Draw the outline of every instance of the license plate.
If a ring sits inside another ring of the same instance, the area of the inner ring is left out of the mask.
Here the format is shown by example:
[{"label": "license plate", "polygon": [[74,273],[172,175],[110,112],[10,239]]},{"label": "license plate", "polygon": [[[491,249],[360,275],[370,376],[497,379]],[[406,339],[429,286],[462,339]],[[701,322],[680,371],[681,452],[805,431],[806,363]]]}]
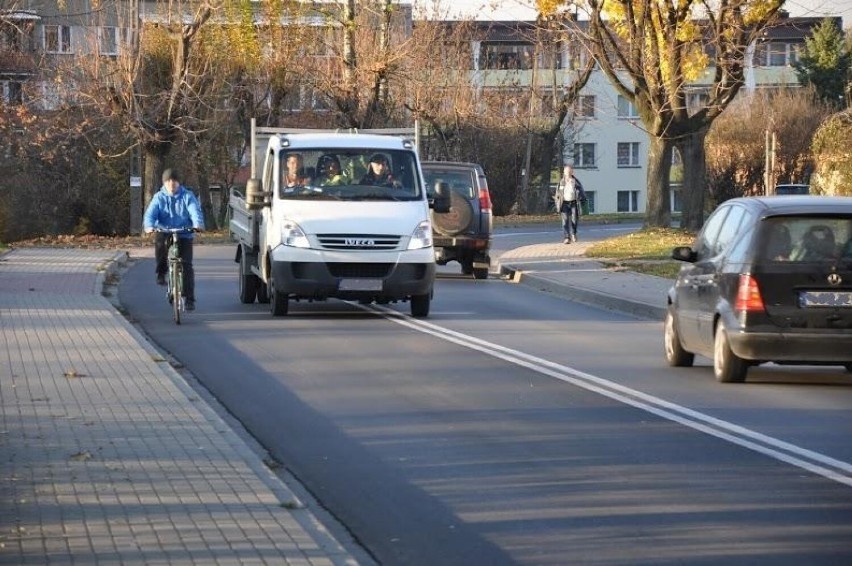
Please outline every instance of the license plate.
[{"label": "license plate", "polygon": [[381,291],[383,287],[383,281],[380,279],[341,279],[339,283],[339,291]]},{"label": "license plate", "polygon": [[844,291],[805,291],[799,293],[799,303],[800,307],[841,307],[852,308],[852,292]]}]

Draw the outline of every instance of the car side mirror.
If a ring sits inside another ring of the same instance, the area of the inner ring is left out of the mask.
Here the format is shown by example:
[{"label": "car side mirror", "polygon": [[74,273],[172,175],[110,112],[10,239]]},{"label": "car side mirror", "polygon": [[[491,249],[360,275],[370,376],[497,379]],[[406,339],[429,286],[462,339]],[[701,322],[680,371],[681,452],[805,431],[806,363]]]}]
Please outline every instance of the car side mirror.
[{"label": "car side mirror", "polygon": [[678,246],[673,249],[671,255],[672,259],[685,262],[694,263],[697,259],[697,255],[695,251],[693,251],[691,247],[687,246]]},{"label": "car side mirror", "polygon": [[450,185],[446,182],[440,181],[435,184],[435,195],[430,203],[430,207],[437,213],[446,213],[450,211],[451,200],[450,197]]},{"label": "car side mirror", "polygon": [[247,207],[251,210],[256,210],[268,205],[267,198],[268,194],[263,191],[262,180],[255,178],[250,178],[246,184],[246,201]]}]

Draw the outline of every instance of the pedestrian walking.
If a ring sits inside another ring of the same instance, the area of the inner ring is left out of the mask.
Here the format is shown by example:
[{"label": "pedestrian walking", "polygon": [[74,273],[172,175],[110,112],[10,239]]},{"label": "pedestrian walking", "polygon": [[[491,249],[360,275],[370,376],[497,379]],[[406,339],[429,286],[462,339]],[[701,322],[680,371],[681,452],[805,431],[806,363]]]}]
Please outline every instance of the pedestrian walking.
[{"label": "pedestrian walking", "polygon": [[581,206],[587,199],[582,184],[574,175],[574,169],[572,165],[566,164],[563,169],[563,173],[554,195],[554,199],[557,211],[561,214],[564,238],[563,243],[568,244],[577,241],[577,231],[579,218],[581,211]]}]

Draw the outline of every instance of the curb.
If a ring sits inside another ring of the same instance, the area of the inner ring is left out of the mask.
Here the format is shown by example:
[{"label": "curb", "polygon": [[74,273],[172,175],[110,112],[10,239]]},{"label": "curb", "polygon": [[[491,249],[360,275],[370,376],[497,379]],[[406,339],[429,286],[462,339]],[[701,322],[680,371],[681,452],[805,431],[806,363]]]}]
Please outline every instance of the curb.
[{"label": "curb", "polygon": [[500,275],[513,283],[526,285],[540,291],[573,300],[588,305],[645,319],[663,321],[666,314],[665,307],[645,303],[602,292],[558,282],[546,277],[530,274],[514,267],[500,265],[499,270]]}]

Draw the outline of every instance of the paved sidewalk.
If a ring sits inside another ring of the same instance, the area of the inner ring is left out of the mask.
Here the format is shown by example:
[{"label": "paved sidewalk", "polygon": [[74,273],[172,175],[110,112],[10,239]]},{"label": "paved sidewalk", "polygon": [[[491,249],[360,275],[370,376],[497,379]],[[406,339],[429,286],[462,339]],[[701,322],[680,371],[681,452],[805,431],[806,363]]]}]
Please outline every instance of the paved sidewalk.
[{"label": "paved sidewalk", "polygon": [[555,243],[530,245],[505,252],[496,261],[498,272],[515,282],[528,285],[543,291],[560,295],[584,303],[626,313],[634,316],[662,321],[665,317],[667,292],[672,283],[670,279],[610,268],[599,262],[588,259],[583,255],[590,244],[584,241],[571,244]]},{"label": "paved sidewalk", "polygon": [[105,280],[127,256],[125,252],[23,247],[0,255],[0,528],[0,564],[306,564],[355,564],[353,559],[284,483],[268,470],[257,455],[235,434],[101,294]]}]

